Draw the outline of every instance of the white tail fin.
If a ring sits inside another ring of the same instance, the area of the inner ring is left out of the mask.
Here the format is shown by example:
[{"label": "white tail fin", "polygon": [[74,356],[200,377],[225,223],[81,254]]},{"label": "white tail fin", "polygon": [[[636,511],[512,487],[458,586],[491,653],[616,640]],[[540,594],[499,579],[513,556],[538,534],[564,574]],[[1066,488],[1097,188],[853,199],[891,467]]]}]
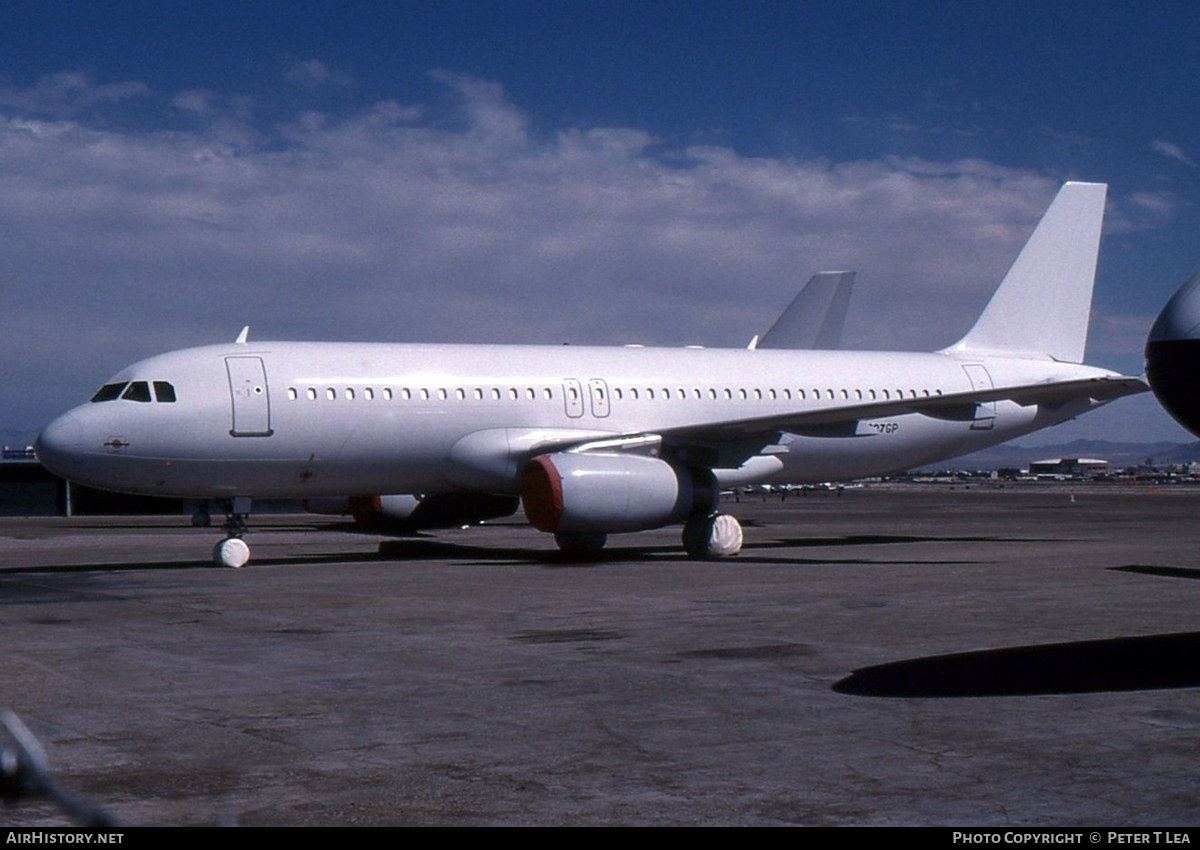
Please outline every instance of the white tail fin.
[{"label": "white tail fin", "polygon": [[832,350],[840,348],[855,272],[820,272],[811,278],[802,290],[766,333],[752,346],[761,349],[811,349]]},{"label": "white tail fin", "polygon": [[972,329],[947,352],[999,353],[1078,363],[1083,363],[1107,185],[1069,182],[1063,186]]}]

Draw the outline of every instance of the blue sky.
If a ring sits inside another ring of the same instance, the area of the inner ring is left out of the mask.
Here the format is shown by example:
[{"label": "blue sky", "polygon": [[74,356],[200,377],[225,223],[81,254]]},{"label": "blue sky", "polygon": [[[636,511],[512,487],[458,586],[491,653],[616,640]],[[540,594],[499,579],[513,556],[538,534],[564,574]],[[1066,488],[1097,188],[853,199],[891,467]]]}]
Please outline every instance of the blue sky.
[{"label": "blue sky", "polygon": [[[230,339],[247,323],[256,338],[741,345],[766,328],[813,271],[833,267],[859,271],[846,341],[859,347],[932,349],[951,343],[969,327],[1062,180],[1109,182],[1108,217],[1097,286],[1088,361],[1137,374],[1146,330],[1173,290],[1200,267],[1200,109],[1200,12],[1187,3],[886,3],[524,2],[356,3],[4,2],[0,41],[0,354],[7,365],[0,433],[8,443],[22,440],[125,364],[165,349]],[[1076,437],[1189,440],[1146,396],[1126,401],[1039,437],[1043,443]]]}]

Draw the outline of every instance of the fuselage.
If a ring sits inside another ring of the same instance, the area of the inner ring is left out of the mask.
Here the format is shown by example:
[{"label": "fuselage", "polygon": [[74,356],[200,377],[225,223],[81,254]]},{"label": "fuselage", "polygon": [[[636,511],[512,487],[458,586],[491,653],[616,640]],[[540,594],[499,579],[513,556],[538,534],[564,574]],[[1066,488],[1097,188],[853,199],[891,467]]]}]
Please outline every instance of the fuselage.
[{"label": "fuselage", "polygon": [[[889,400],[934,397],[990,388],[1113,376],[1107,370],[1046,360],[937,353],[872,352],[268,342],[196,347],[143,360],[116,374],[97,397],[56,419],[39,437],[38,454],[49,468],[70,480],[110,490],[192,498],[298,498],[366,493],[517,492],[522,464],[534,454],[611,439],[661,434],[800,412],[829,411]],[[1072,418],[1097,404],[1085,397],[1048,407],[1001,400],[972,405],[968,415],[952,417],[907,413],[777,433],[739,452],[717,451],[706,465],[724,486],[765,481],[804,483],[886,474],[975,450]]]}]

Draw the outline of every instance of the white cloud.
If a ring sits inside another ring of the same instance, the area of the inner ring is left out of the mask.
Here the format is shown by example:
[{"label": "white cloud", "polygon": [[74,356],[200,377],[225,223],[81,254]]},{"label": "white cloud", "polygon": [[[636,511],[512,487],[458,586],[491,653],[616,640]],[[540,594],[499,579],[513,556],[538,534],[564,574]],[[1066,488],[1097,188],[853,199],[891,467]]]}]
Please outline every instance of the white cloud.
[{"label": "white cloud", "polygon": [[1167,216],[1175,209],[1175,203],[1171,194],[1167,192],[1146,192],[1135,192],[1130,195],[1130,201],[1142,210],[1160,216]]},{"label": "white cloud", "polygon": [[350,75],[333,69],[318,60],[307,60],[294,64],[285,71],[285,79],[292,84],[305,88],[317,88],[331,86],[343,87],[352,85],[353,81]]},{"label": "white cloud", "polygon": [[255,125],[251,103],[193,90],[175,95],[173,107],[206,120],[193,131],[119,130],[77,122],[0,121],[0,271],[8,293],[22,293],[0,316],[0,358],[26,366],[10,388],[43,419],[77,399],[126,362],[160,350],[231,338],[248,322],[255,337],[742,345],[766,328],[813,272],[834,267],[860,271],[847,341],[864,347],[933,348],[950,343],[970,325],[1057,188],[1048,176],[977,160],[948,162],[890,159],[841,163],[746,157],[725,147],[668,150],[639,128],[565,128],[547,140],[531,137],[528,119],[495,83],[439,70],[431,77],[458,99],[457,121],[448,125],[424,106],[384,102],[351,115],[300,113],[284,127]]},{"label": "white cloud", "polygon": [[208,91],[198,90],[188,90],[177,93],[172,99],[172,105],[182,111],[203,115],[211,114],[214,109],[214,94]]},{"label": "white cloud", "polygon": [[102,106],[147,96],[152,92],[144,82],[128,81],[106,84],[96,84],[88,75],[77,72],[61,72],[39,78],[35,84],[28,88],[0,87],[0,106],[41,115],[63,116],[72,114],[89,107]]},{"label": "white cloud", "polygon": [[1151,142],[1150,147],[1155,151],[1167,157],[1175,160],[1189,166],[1195,167],[1196,163],[1184,152],[1182,148],[1175,144],[1164,140],[1156,140]]}]

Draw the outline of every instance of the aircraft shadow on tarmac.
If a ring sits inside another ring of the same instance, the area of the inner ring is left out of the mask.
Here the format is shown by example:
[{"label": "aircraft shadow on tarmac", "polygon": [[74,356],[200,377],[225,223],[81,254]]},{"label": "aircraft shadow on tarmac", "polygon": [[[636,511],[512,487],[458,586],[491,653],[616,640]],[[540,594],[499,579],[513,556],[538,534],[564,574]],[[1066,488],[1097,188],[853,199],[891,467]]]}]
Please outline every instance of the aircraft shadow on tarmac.
[{"label": "aircraft shadow on tarmac", "polygon": [[[448,540],[421,534],[381,540],[377,552],[315,551],[284,556],[256,555],[248,567],[288,566],[318,563],[336,564],[377,562],[381,560],[409,561],[442,560],[471,565],[525,564],[552,567],[595,567],[606,563],[639,562],[688,562],[686,554],[677,545],[613,545],[594,553],[570,553],[554,548],[515,547],[510,545],[486,545],[460,540]],[[746,545],[738,557],[713,563],[800,566],[891,563],[890,559],[871,558],[799,557],[771,554],[777,550],[792,549],[852,547],[894,544],[994,542],[1003,538],[983,537],[940,537],[853,535],[844,537],[762,540]],[[188,559],[111,563],[97,562],[31,565],[27,569],[11,568],[4,573],[170,570],[215,568],[209,560]],[[949,565],[979,564],[983,561],[958,558],[940,559],[916,562]]]},{"label": "aircraft shadow on tarmac", "polygon": [[[597,552],[580,554],[553,549],[538,549],[490,546],[420,537],[410,537],[382,542],[379,555],[400,560],[427,559],[469,559],[471,563],[482,566],[489,563],[532,564],[553,567],[583,567],[625,562],[690,562],[688,556],[676,545],[609,546]],[[763,541],[745,545],[738,557],[710,561],[735,567],[739,564],[816,565],[874,564],[891,562],[874,558],[792,557],[771,555],[771,551],[791,548],[869,545],[885,543],[962,542],[979,541],[985,538],[934,538],[866,536],[862,538],[829,538],[816,541]],[[962,565],[984,563],[976,560],[952,559],[921,560],[926,563]]]},{"label": "aircraft shadow on tarmac", "polygon": [[1200,579],[1200,569],[1149,565],[1124,565],[1126,566],[1108,568],[1115,571],[1171,578],[1194,579]]},{"label": "aircraft shadow on tarmac", "polygon": [[1003,648],[906,660],[860,669],[833,685],[834,692],[860,696],[914,698],[979,697],[1047,695],[1200,687],[1200,667],[1194,661],[1200,651],[1200,633],[1195,632]]}]

